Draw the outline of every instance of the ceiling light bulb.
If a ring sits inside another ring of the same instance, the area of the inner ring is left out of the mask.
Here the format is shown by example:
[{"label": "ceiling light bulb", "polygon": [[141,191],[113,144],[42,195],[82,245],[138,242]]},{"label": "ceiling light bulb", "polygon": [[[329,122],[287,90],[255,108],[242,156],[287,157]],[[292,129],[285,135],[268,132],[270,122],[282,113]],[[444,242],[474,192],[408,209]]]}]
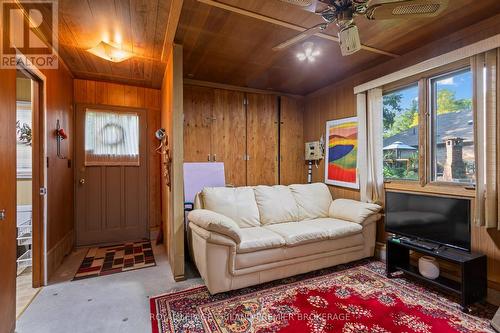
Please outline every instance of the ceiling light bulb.
[{"label": "ceiling light bulb", "polygon": [[305,54],[301,53],[299,53],[298,52],[297,57],[300,61],[303,61],[307,58]]}]

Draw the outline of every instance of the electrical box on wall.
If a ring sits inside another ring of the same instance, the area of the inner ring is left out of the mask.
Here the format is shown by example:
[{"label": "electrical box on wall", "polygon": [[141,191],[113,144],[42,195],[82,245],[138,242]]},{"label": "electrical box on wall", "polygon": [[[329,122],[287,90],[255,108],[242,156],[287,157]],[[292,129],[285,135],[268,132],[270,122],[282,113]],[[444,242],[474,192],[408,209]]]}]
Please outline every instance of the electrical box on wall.
[{"label": "electrical box on wall", "polygon": [[305,160],[308,161],[315,161],[320,160],[323,158],[323,154],[321,145],[320,141],[315,141],[313,142],[309,142],[305,143]]}]

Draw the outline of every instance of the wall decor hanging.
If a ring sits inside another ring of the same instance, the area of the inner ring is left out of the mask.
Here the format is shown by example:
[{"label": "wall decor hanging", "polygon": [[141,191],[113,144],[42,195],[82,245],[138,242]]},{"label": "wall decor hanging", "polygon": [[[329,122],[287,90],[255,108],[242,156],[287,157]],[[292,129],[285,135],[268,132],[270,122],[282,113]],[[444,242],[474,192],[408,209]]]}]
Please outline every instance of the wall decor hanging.
[{"label": "wall decor hanging", "polygon": [[359,189],[359,184],[357,168],[358,134],[358,121],[357,116],[343,119],[327,121],[326,126],[326,147],[325,170],[325,183],[337,186]]}]

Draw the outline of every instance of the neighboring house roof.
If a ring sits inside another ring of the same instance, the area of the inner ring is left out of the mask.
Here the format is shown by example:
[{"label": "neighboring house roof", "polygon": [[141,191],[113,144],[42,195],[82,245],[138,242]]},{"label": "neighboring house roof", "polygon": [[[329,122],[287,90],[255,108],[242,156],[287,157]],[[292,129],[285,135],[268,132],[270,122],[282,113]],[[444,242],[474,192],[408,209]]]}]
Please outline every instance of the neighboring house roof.
[{"label": "neighboring house roof", "polygon": [[385,147],[384,146],[383,150],[416,150],[416,148],[405,144],[399,141],[397,141]]},{"label": "neighboring house roof", "polygon": [[[464,110],[462,111],[454,112],[443,114],[437,116],[437,121],[439,125],[437,136],[438,142],[444,142],[445,138],[452,137],[459,137],[464,139],[464,141],[473,141],[474,132],[473,131],[473,119],[471,110]],[[418,147],[418,125],[405,131],[384,139],[384,147],[397,142],[401,142],[409,146]]]}]

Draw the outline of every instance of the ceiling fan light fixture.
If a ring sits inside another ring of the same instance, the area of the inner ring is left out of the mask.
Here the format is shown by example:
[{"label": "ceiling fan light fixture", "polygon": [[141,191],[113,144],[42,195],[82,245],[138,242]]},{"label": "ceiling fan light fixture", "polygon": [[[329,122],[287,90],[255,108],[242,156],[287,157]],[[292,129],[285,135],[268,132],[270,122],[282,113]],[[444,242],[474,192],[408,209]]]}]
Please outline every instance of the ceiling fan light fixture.
[{"label": "ceiling fan light fixture", "polygon": [[297,53],[297,57],[300,61],[304,61],[306,60],[309,62],[314,62],[317,56],[318,57],[321,53],[320,49],[314,48],[314,44],[311,42],[307,42],[303,44],[303,52],[301,52]]},{"label": "ceiling fan light fixture", "polygon": [[103,59],[113,62],[118,63],[126,60],[133,57],[133,54],[122,49],[121,46],[116,46],[106,42],[102,41],[99,44],[92,48],[87,50],[88,52],[93,54]]}]

